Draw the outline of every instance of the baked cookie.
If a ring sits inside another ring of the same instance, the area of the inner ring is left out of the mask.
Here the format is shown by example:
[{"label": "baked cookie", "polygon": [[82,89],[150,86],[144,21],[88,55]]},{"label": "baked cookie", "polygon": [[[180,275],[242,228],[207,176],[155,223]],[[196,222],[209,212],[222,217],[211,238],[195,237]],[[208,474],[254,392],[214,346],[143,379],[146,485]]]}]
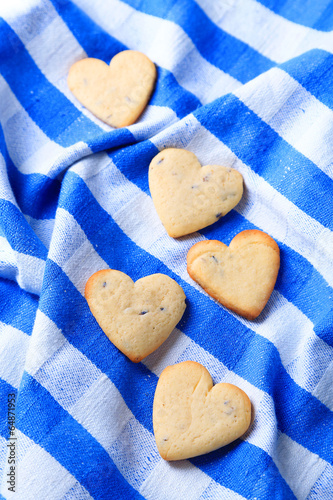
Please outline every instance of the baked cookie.
[{"label": "baked cookie", "polygon": [[125,50],[114,56],[109,65],[101,60],[93,58],[85,58],[74,63],[70,69],[68,77],[68,84],[69,88],[76,98],[90,111],[97,117],[106,123],[116,128],[123,127],[133,124],[139,117],[145,108],[152,93],[156,79],[156,68],[154,64],[147,56],[140,52],[131,50]]},{"label": "baked cookie", "polygon": [[153,406],[153,425],[155,438],[158,450],[162,458],[169,461],[185,459],[208,453],[232,442],[244,434],[249,427],[251,420],[251,403],[246,393],[236,386],[228,383],[219,383],[213,386],[212,378],[205,367],[195,361],[186,361],[165,368],[160,376],[156,389]]},{"label": "baked cookie", "polygon": [[85,296],[91,311],[101,328],[113,344],[129,358],[134,362],[139,362],[148,355],[159,347],[168,337],[181,318],[186,308],[185,295],[181,287],[171,278],[162,274],[154,274],[140,279],[134,283],[128,275],[116,270],[100,270],[90,277],[85,288]]},{"label": "baked cookie", "polygon": [[169,236],[176,238],[192,233],[212,224],[231,210],[240,201],[243,191],[243,179],[240,173],[233,169],[218,165],[211,165],[201,166],[194,153],[183,149],[169,148],[162,151],[154,157],[149,166],[149,187],[155,208]]},{"label": "baked cookie", "polygon": [[208,240],[199,242],[191,247],[187,255],[187,269],[190,276],[195,281],[209,294],[226,307],[249,320],[255,319],[261,312],[265,306],[274,288],[280,265],[280,254],[278,245],[270,236],[260,230],[245,230],[236,235],[228,246],[217,240]]}]

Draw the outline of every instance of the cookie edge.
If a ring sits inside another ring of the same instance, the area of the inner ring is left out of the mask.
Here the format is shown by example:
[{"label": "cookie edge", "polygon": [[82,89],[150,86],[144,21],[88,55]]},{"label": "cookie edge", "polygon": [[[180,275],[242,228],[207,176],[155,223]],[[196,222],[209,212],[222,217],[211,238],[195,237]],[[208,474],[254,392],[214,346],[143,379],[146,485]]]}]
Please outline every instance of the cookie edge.
[{"label": "cookie edge", "polygon": [[[198,242],[191,247],[187,255],[187,271],[189,275],[204,291],[214,299],[228,309],[248,320],[253,321],[259,316],[266,306],[269,299],[274,289],[280,267],[280,251],[279,247],[274,239],[266,233],[262,231],[254,229],[255,230],[244,230],[237,234],[230,242],[229,246],[218,240],[206,240]],[[208,286],[204,286],[199,283],[191,272],[191,265],[197,257],[201,255],[199,248],[210,245],[213,241],[216,244],[217,248],[226,247],[231,250],[234,251],[245,245],[258,243],[267,245],[275,251],[278,255],[278,263],[275,280],[271,287],[268,289],[269,291],[267,300],[262,308],[252,309],[252,311],[242,309],[217,296]]]}]

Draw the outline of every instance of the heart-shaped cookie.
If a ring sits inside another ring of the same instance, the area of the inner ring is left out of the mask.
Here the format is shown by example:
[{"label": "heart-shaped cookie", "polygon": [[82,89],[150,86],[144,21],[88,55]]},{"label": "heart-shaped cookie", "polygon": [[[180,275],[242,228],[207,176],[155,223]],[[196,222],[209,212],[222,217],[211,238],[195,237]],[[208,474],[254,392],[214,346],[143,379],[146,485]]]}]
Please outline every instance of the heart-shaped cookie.
[{"label": "heart-shaped cookie", "polygon": [[156,389],[153,406],[153,425],[155,438],[159,454],[166,460],[179,460],[194,457],[215,450],[232,442],[244,434],[249,427],[251,420],[251,404],[249,398],[241,389],[234,385],[226,383],[219,383],[213,386],[212,378],[205,367],[195,361],[186,361],[165,368],[161,374]]},{"label": "heart-shaped cookie", "polygon": [[150,59],[139,51],[127,50],[121,52],[114,56],[109,65],[99,59],[87,58],[77,61],[70,69],[68,77],[68,85],[72,93],[87,109],[104,122],[116,128],[130,125],[136,121],[146,106],[153,90],[156,78],[156,67]]},{"label": "heart-shaped cookie", "polygon": [[187,270],[192,279],[202,286],[205,291],[226,307],[250,320],[255,319],[261,312],[265,306],[274,288],[280,265],[280,254],[278,245],[270,236],[260,230],[245,230],[236,235],[228,246],[217,240],[208,240],[199,242],[190,249],[187,255]]},{"label": "heart-shaped cookie", "polygon": [[158,348],[168,337],[181,318],[185,310],[185,295],[181,287],[171,278],[162,274],[155,274],[139,279],[135,284],[128,275],[116,270],[100,270],[90,277],[85,288],[85,296],[91,311],[101,328],[113,344],[129,358],[134,362],[138,362]]},{"label": "heart-shaped cookie", "polygon": [[214,223],[221,217],[228,213],[241,199],[243,191],[243,180],[241,174],[233,169],[218,165],[207,165],[202,167],[194,154],[188,150],[169,148],[160,152],[151,162],[149,168],[149,186],[153,202],[157,212],[169,236],[176,238],[194,232]]}]

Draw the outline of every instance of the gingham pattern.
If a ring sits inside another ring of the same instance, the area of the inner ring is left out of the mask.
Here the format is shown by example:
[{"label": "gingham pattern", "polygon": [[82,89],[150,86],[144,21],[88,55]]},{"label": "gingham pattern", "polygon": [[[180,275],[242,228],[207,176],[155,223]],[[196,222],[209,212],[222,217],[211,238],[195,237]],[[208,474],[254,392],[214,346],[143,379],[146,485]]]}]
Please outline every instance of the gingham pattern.
[{"label": "gingham pattern", "polygon": [[[333,166],[333,0],[162,0],[13,0],[0,2],[0,298],[0,434],[1,498],[29,500],[107,499],[190,500],[292,499],[325,500],[333,499]],[[153,437],[152,404],[158,376],[167,365],[190,359],[206,365],[215,382],[228,381],[244,389],[253,403],[254,421],[248,433],[231,445],[204,456],[171,464],[160,459]],[[82,292],[89,275],[106,267],[118,269],[136,279],[159,271],[173,277],[183,288],[188,299],[185,315],[165,344],[139,364],[132,364],[109,342],[90,313]],[[171,146],[192,150],[203,164],[220,163],[238,169],[244,177],[245,194],[236,208],[210,228],[177,240],[168,237],[156,214],[150,197],[147,176],[149,162],[161,149]],[[281,268],[273,294],[260,317],[251,323],[220,306],[189,278],[186,269],[186,252],[197,240],[218,239],[228,244],[239,231],[252,228],[264,230],[277,241],[281,250]],[[137,124],[117,131],[99,121],[78,103],[67,88],[66,79],[71,64],[84,57],[96,57],[108,62],[116,53],[127,48],[143,51],[158,67],[158,81],[149,105]],[[8,490],[9,459],[8,394],[16,394],[16,493]]]}]

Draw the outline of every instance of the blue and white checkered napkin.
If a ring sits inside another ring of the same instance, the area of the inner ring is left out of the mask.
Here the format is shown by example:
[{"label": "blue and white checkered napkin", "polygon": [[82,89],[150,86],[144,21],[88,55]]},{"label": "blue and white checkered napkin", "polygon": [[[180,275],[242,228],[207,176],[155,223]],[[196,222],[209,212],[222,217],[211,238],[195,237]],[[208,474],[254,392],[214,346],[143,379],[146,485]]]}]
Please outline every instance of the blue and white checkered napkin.
[{"label": "blue and white checkered napkin", "polygon": [[[328,500],[333,497],[333,62],[333,0],[196,0],[13,0],[0,2],[0,44],[0,295],[0,462],[2,470],[1,498],[28,500],[110,499],[185,500],[287,499]],[[153,437],[152,406],[157,379],[166,365],[190,359],[206,365],[215,382],[226,381],[238,385],[250,396],[255,414],[253,425],[243,439],[212,453],[186,461],[167,463],[159,457]],[[185,289],[188,307],[182,320],[165,344],[141,363],[133,364],[108,341],[92,316],[82,293],[87,279],[95,271],[109,267],[123,271],[135,279],[157,272],[168,274]],[[172,146],[194,151],[202,164],[216,163],[234,167],[244,176],[245,192],[240,204],[219,222],[198,233],[176,240],[168,237],[155,212],[149,192],[147,175],[149,163],[159,150]],[[186,253],[194,243],[203,239],[218,239],[228,244],[239,231],[252,228],[263,230],[276,239],[281,251],[281,267],[273,295],[259,318],[251,323],[223,308],[190,279],[186,271]],[[65,84],[70,65],[87,56],[109,61],[116,53],[127,48],[143,51],[158,67],[158,81],[149,106],[136,124],[117,131],[102,123],[78,103]]]}]

